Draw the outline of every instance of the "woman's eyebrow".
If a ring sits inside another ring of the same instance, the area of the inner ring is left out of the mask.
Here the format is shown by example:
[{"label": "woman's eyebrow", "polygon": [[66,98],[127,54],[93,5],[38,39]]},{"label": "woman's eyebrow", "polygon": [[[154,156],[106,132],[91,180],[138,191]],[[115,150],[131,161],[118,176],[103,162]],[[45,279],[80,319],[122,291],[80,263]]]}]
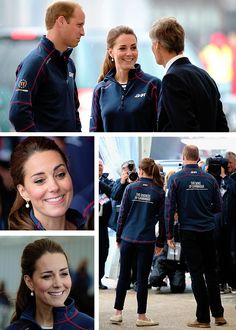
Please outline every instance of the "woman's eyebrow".
[{"label": "woman's eyebrow", "polygon": [[[65,167],[66,167],[64,163],[62,163],[54,167],[53,171],[55,172],[58,168],[62,166]],[[45,172],[38,172],[34,174],[31,176],[32,177],[45,174]]]}]

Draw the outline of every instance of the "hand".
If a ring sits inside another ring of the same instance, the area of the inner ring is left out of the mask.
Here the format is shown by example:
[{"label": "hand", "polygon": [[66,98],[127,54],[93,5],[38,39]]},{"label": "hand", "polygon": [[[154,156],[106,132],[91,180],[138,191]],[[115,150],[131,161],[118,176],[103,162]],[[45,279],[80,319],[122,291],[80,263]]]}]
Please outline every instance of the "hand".
[{"label": "hand", "polygon": [[167,243],[170,248],[175,249],[175,245],[174,238],[170,239],[172,240],[167,240]]},{"label": "hand", "polygon": [[117,242],[117,248],[120,248],[120,242]]},{"label": "hand", "polygon": [[157,247],[155,247],[155,255],[157,256],[161,255],[161,254],[163,250],[163,248]]},{"label": "hand", "polygon": [[220,175],[223,179],[226,175],[225,170],[221,165],[221,171]]},{"label": "hand", "polygon": [[125,184],[127,182],[128,178],[128,172],[127,171],[123,171],[121,175],[121,179],[120,180],[121,184]]}]

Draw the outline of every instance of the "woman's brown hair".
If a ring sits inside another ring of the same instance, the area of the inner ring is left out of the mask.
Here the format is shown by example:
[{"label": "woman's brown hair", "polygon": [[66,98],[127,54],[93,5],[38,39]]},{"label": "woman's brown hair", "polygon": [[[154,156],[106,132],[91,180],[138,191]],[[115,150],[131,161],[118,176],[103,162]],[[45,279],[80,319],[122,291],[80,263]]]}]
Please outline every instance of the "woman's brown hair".
[{"label": "woman's brown hair", "polygon": [[64,255],[68,264],[68,259],[62,247],[56,242],[46,238],[43,239],[40,239],[28,244],[24,249],[21,259],[21,272],[22,272],[20,285],[17,294],[15,306],[15,311],[12,318],[11,323],[19,319],[23,311],[29,306],[35,305],[35,297],[31,296],[31,292],[25,283],[24,276],[28,275],[31,279],[36,267],[37,260],[47,253],[53,254],[55,253],[59,253]]},{"label": "woman's brown hair", "polygon": [[101,73],[98,79],[98,82],[102,81],[107,73],[113,68],[115,68],[115,62],[114,62],[109,54],[108,50],[114,46],[115,42],[120,35],[124,34],[133,35],[136,39],[137,41],[137,37],[132,29],[126,26],[121,25],[111,29],[108,33],[107,38],[107,50],[106,54]]},{"label": "woman's brown hair", "polygon": [[163,187],[163,181],[161,177],[158,165],[157,165],[153,159],[149,158],[143,158],[139,163],[139,169],[142,169],[145,173],[146,175],[154,177],[153,178],[153,183],[158,186],[161,187]]},{"label": "woman's brown hair", "polygon": [[[24,165],[31,155],[37,152],[49,151],[50,150],[58,152],[61,156],[68,169],[68,163],[65,155],[63,152],[55,142],[55,141],[49,138],[45,137],[28,137],[18,144],[14,150],[11,156],[10,165],[10,171],[13,181],[14,185],[16,189],[19,184],[24,185],[25,170]],[[33,230],[35,229],[32,221],[29,215],[29,209],[25,209],[25,201],[17,190],[16,198],[10,212],[8,219],[8,223],[9,229],[16,230]]]}]

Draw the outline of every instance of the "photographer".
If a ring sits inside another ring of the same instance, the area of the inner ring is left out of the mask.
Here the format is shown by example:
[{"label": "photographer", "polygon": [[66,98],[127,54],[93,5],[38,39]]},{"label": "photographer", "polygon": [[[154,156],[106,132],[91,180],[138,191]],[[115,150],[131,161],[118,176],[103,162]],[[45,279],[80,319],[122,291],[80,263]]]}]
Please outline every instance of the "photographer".
[{"label": "photographer", "polygon": [[121,178],[117,179],[112,188],[111,194],[112,204],[112,213],[109,222],[109,227],[115,231],[116,231],[118,215],[119,213],[119,208],[125,189],[128,184],[137,180],[138,176],[136,169],[135,164],[133,160],[131,160],[124,162],[121,166]]},{"label": "photographer", "polygon": [[112,210],[111,201],[110,197],[112,188],[114,181],[108,178],[109,174],[107,173],[103,173],[104,167],[103,161],[99,158],[99,289],[107,289],[107,286],[103,285],[101,281],[104,275],[105,271],[105,263],[108,255],[109,247],[108,225],[108,221],[111,215]]},{"label": "photographer", "polygon": [[224,236],[224,242],[222,242],[221,247],[224,248],[224,252],[225,264],[223,265],[228,271],[228,282],[233,292],[236,292],[236,220],[235,222],[236,216],[236,154],[232,152],[227,152],[225,157],[228,161],[227,171],[223,166],[221,169],[222,187],[225,191],[223,195],[223,205],[222,220]]}]

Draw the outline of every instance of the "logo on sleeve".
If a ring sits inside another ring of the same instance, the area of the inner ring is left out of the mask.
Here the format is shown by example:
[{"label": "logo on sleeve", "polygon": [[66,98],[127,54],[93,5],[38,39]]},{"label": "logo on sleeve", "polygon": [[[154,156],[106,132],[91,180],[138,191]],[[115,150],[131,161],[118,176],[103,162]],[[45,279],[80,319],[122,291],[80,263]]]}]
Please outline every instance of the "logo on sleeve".
[{"label": "logo on sleeve", "polygon": [[27,81],[25,79],[21,79],[18,84],[16,91],[28,92],[28,89],[26,89],[27,85]]}]

